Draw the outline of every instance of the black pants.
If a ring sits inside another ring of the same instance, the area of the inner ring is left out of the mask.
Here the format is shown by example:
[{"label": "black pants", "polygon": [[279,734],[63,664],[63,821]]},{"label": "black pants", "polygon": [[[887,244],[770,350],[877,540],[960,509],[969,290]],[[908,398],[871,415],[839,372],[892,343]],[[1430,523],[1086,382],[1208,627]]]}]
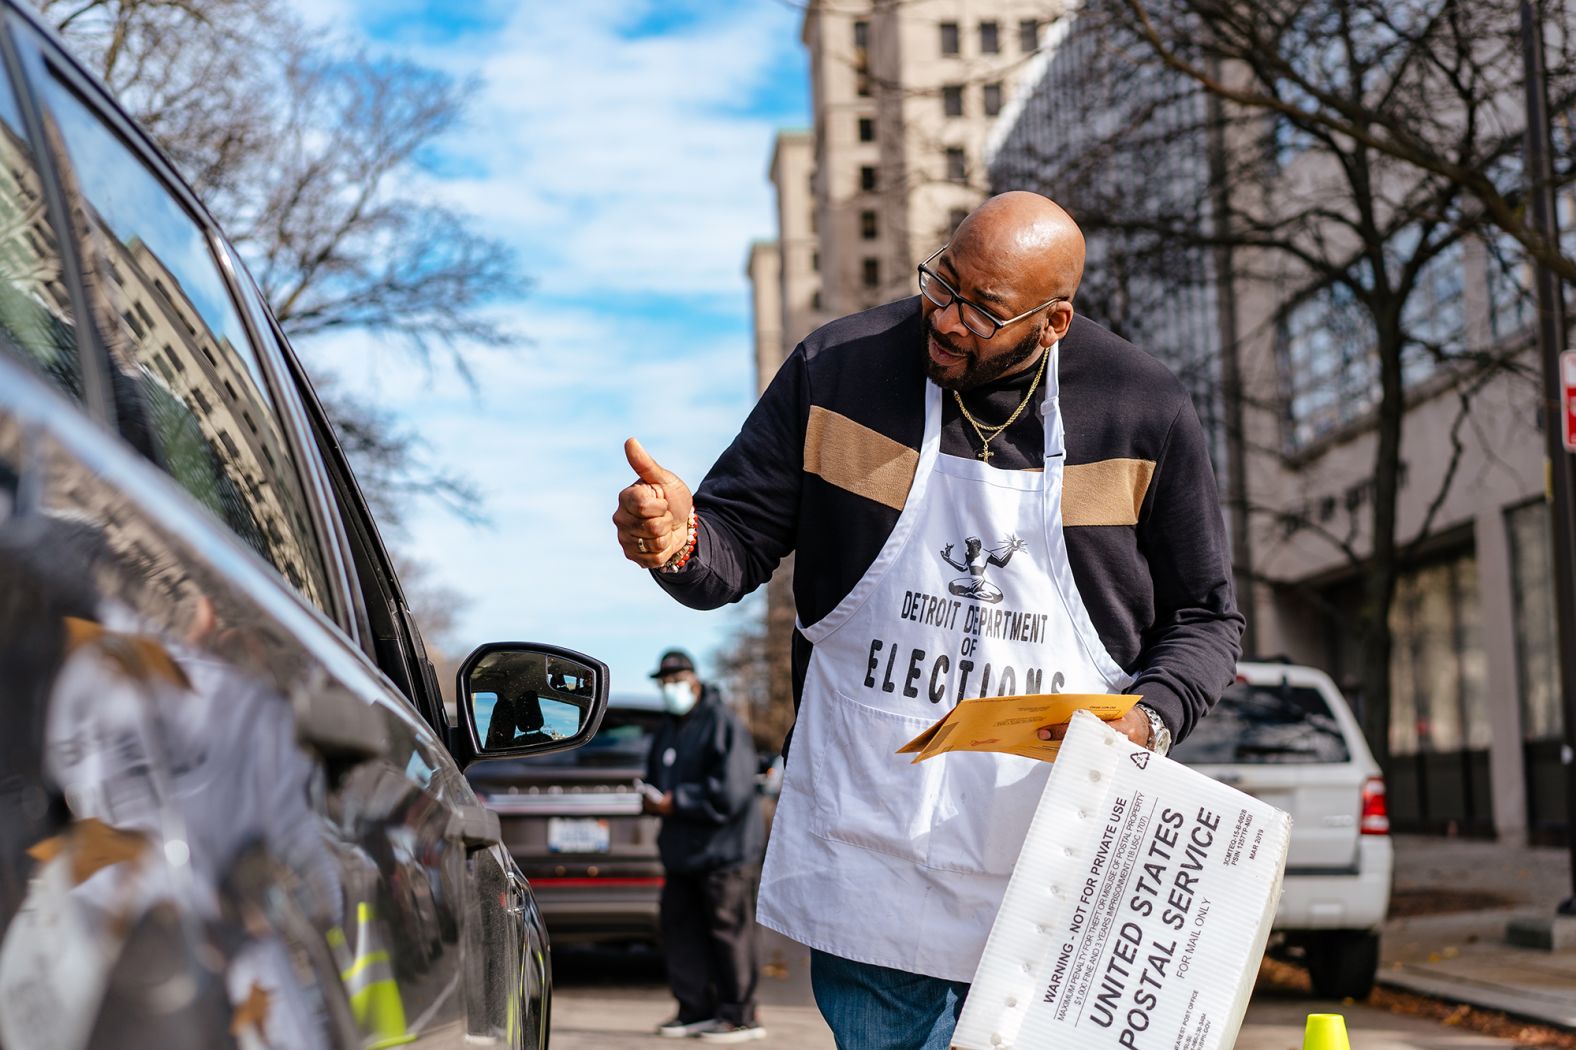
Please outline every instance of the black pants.
[{"label": "black pants", "polygon": [[732,1024],[754,1023],[757,970],[755,943],[755,873],[752,867],[738,867],[707,872],[667,874],[661,898],[660,919],[669,984],[678,1003],[679,1018],[688,1021],[715,1017]]}]

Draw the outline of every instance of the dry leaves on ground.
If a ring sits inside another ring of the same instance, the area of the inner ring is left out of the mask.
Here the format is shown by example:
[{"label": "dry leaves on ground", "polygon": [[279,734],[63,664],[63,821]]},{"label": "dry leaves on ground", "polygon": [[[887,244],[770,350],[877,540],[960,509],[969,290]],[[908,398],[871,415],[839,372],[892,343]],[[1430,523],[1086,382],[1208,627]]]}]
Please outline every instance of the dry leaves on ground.
[{"label": "dry leaves on ground", "polygon": [[[1576,1034],[1553,1027],[1525,1022],[1500,1012],[1435,999],[1379,985],[1363,1004],[1396,1014],[1424,1018],[1486,1036],[1512,1040],[1521,1048],[1551,1048],[1555,1050],[1576,1050]],[[1310,992],[1307,972],[1296,964],[1265,958],[1259,976],[1259,986],[1281,991]]]}]

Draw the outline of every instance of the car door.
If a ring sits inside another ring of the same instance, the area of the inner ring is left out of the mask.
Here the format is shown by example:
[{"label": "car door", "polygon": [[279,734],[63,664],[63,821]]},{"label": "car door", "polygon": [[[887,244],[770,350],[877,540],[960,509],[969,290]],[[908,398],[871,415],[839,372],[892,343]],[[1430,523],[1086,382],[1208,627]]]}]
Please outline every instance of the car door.
[{"label": "car door", "polygon": [[[96,221],[62,187],[48,142],[59,131],[25,91],[14,60],[28,54],[26,34],[16,49],[7,9],[4,141],[8,173],[0,194],[7,232],[0,292],[9,326],[0,342],[0,592],[6,596],[4,654],[7,708],[24,730],[6,756],[5,780],[22,804],[5,812],[7,920],[0,942],[0,1040],[7,1046],[225,1046],[261,1026],[303,1046],[352,1045],[359,1040],[324,932],[342,921],[342,877],[324,841],[320,808],[326,768],[301,741],[294,703],[320,686],[343,688],[302,643],[322,639],[335,592],[288,464],[269,475],[242,472],[215,432],[172,412],[184,404],[169,385],[145,390],[153,365],[117,369],[104,351],[111,334],[88,319],[107,299],[89,291],[91,273],[71,220]],[[127,325],[153,331],[148,318],[170,305],[124,288]],[[199,366],[196,346],[177,361],[219,383],[240,379],[225,358]],[[282,453],[270,416],[252,415],[258,430],[248,451]],[[261,388],[249,379],[227,421],[257,407]],[[116,244],[129,254],[149,246],[122,238]]]},{"label": "car door", "polygon": [[[499,912],[523,911],[486,819],[420,704],[434,701],[430,672],[397,684],[420,659],[411,631],[394,659],[367,637],[360,582],[313,446],[300,442],[303,413],[273,347],[242,299],[230,259],[201,210],[113,105],[29,22],[7,8],[9,71],[20,86],[3,147],[32,162],[13,182],[10,216],[28,216],[8,304],[18,323],[0,367],[0,490],[7,498],[0,558],[14,619],[44,633],[46,658],[27,670],[28,739],[41,739],[42,770],[6,768],[37,818],[6,830],[14,915],[0,944],[0,987],[10,990],[0,1023],[5,1045],[28,1045],[28,1019],[79,1017],[84,1045],[219,1046],[269,1029],[295,1046],[458,1044],[466,1032],[493,1034],[462,991],[467,921],[483,926],[472,905],[479,854],[492,856]],[[65,929],[90,957],[48,966],[46,931]],[[20,276],[49,254],[55,276],[28,284]],[[31,860],[60,884],[44,899]],[[192,989],[179,1010],[167,1009],[174,988]],[[502,983],[524,987],[517,957],[512,968]],[[7,639],[6,660],[27,662]]]},{"label": "car door", "polygon": [[[551,963],[545,927],[529,884],[500,840],[498,818],[476,798],[467,781],[455,806],[455,819],[467,849],[471,890],[466,899],[463,977],[471,1035],[506,1040],[511,1046],[546,1048],[551,984]],[[450,752],[466,763],[475,753],[463,731],[447,722],[434,672],[374,522],[325,415],[298,362],[276,330],[286,368],[296,384],[313,436],[320,449],[349,555],[363,584],[358,599],[361,633],[375,656],[413,697],[429,723],[449,740]]]}]

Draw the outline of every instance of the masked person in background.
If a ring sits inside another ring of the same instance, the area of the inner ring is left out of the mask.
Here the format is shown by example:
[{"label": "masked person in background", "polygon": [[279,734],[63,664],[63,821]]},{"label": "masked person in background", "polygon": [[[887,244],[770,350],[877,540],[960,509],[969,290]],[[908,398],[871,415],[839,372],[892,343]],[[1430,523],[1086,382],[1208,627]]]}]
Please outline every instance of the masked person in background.
[{"label": "masked person in background", "polygon": [[656,1030],[665,1037],[697,1036],[708,1043],[736,1043],[765,1037],[755,1015],[757,976],[754,927],[755,870],[763,841],[763,826],[754,783],[756,759],[749,731],[724,704],[716,688],[702,684],[688,655],[676,649],[665,653],[652,677],[659,683],[668,716],[654,734],[646,779],[661,797],[647,797],[645,810],[663,817],[658,843],[666,874],[660,908],[661,930],[670,986],[679,1006],[675,1017]]}]

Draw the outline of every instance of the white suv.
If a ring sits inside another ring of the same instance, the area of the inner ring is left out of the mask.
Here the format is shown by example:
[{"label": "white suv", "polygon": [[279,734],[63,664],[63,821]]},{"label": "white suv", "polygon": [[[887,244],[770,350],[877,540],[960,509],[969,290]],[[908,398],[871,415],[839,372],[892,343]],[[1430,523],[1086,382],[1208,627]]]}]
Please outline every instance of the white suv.
[{"label": "white suv", "polygon": [[1293,823],[1283,894],[1274,924],[1288,947],[1303,949],[1315,993],[1328,998],[1364,998],[1371,990],[1378,964],[1379,928],[1387,913],[1394,862],[1383,780],[1354,715],[1328,675],[1309,667],[1274,663],[1242,663],[1236,679],[1215,708],[1172,753],[1172,757],[1291,814]]}]

